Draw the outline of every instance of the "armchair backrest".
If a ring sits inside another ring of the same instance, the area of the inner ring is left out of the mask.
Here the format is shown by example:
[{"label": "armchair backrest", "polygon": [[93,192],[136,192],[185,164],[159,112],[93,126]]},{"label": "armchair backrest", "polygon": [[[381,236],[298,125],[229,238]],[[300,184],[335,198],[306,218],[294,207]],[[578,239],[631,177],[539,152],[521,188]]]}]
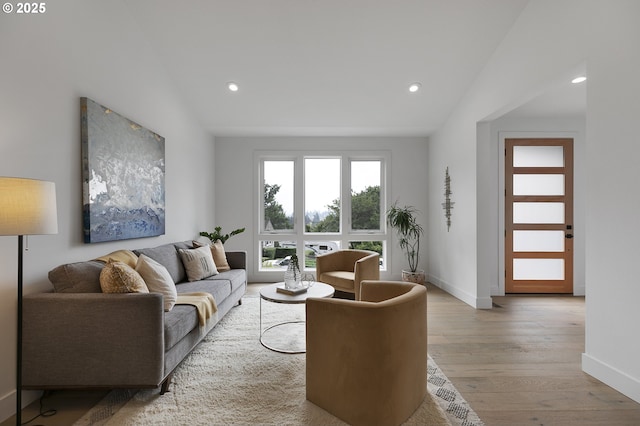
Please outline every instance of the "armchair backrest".
[{"label": "armchair backrest", "polygon": [[316,257],[317,266],[319,263],[321,270],[328,271],[343,271],[354,272],[355,264],[357,261],[369,256],[378,255],[376,252],[367,251],[365,250],[345,249],[327,253]]},{"label": "armchair backrest", "polygon": [[[424,286],[406,282],[387,281],[367,280],[362,280],[361,285],[360,300],[368,302],[387,302],[387,304],[395,304],[402,303],[404,299],[415,297],[425,297],[420,295],[427,292]],[[401,295],[405,297],[400,298]]]},{"label": "armchair backrest", "polygon": [[306,391],[307,399],[350,424],[359,425],[382,424],[402,424],[421,403],[426,393],[427,359],[427,288],[418,284],[400,282],[363,280],[361,287],[362,300],[308,298],[306,304],[307,319],[306,324],[307,358],[306,367]]}]

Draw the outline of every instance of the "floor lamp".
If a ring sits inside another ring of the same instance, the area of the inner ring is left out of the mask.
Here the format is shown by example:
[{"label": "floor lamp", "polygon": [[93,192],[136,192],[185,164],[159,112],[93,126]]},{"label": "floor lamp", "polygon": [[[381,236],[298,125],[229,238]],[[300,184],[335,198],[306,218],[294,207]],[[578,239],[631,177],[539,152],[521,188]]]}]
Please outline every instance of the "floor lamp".
[{"label": "floor lamp", "polygon": [[23,284],[23,241],[25,235],[57,234],[57,219],[55,183],[31,179],[7,177],[0,177],[0,236],[18,236],[17,314],[17,329],[16,390],[16,425],[21,425],[21,415],[22,403],[21,399],[22,383],[22,306]]}]

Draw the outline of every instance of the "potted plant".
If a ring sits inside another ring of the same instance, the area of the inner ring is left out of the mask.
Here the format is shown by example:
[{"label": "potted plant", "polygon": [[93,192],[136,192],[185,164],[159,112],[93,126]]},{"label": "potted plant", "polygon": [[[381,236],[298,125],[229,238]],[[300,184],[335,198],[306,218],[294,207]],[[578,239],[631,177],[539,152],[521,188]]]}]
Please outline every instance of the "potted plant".
[{"label": "potted plant", "polygon": [[391,228],[395,229],[399,240],[399,246],[405,253],[409,266],[409,270],[402,270],[402,280],[412,282],[423,284],[425,283],[425,275],[424,270],[417,270],[419,260],[420,238],[424,232],[422,226],[417,222],[416,217],[417,210],[412,206],[399,207],[396,201],[387,211],[387,223]]},{"label": "potted plant", "polygon": [[214,227],[214,232],[210,233],[205,231],[200,232],[200,236],[208,237],[212,244],[216,242],[216,240],[220,240],[223,245],[229,238],[233,236],[241,233],[245,231],[245,228],[236,229],[231,232],[227,234],[222,234],[221,231],[222,228],[219,226]]}]

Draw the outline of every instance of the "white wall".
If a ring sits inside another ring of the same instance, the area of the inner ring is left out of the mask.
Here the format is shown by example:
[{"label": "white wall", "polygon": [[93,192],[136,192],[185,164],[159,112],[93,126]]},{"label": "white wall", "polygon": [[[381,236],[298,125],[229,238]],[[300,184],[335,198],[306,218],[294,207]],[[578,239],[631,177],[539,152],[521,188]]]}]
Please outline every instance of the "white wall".
[{"label": "white wall", "polygon": [[[420,211],[418,218],[422,225],[426,224],[426,186],[422,183],[427,180],[427,138],[301,137],[267,137],[263,138],[249,137],[219,137],[215,139],[216,207],[216,219],[225,232],[242,227],[247,227],[245,233],[235,236],[224,245],[231,249],[248,250],[249,280],[254,282],[269,279],[257,271],[257,219],[255,215],[258,205],[258,197],[255,193],[258,172],[254,167],[254,151],[325,151],[330,154],[338,151],[352,151],[366,153],[374,151],[389,151],[391,155],[391,163],[388,167],[389,199],[391,203],[398,200],[400,205],[413,205]],[[400,279],[401,269],[406,266],[406,261],[397,246],[395,236],[389,248],[391,255],[388,272],[380,274],[384,278]],[[424,243],[421,250],[420,268],[425,268],[428,252]],[[430,239],[427,233],[424,241]]]},{"label": "white wall", "polygon": [[[29,251],[25,253],[25,294],[51,288],[46,273],[58,264],[89,259],[120,248],[138,248],[195,237],[200,229],[212,225],[214,212],[212,159],[214,152],[213,140],[191,118],[173,89],[158,59],[149,48],[120,2],[86,1],[47,2],[47,13],[37,16],[0,15],[0,175],[36,178],[55,182],[57,191],[59,234],[29,237]],[[166,235],[161,237],[88,245],[82,243],[82,208],[80,118],[80,96],[86,96],[166,137]],[[15,360],[17,237],[0,237],[0,393],[0,420],[15,412]],[[22,400],[26,403],[36,395],[29,391]]]},{"label": "white wall", "polygon": [[640,210],[640,183],[638,121],[640,114],[640,28],[636,19],[640,14],[640,1],[609,2],[601,7],[593,7],[592,37],[588,39],[590,45],[587,126],[587,246],[586,262],[587,308],[586,347],[583,363],[584,370],[640,402],[640,341],[637,337],[637,326],[640,322],[640,282],[638,270],[640,231],[637,214]]},{"label": "white wall", "polygon": [[[553,81],[586,62],[588,71],[585,170],[586,182],[585,259],[586,305],[586,345],[583,363],[583,370],[640,402],[640,340],[635,338],[635,325],[640,323],[640,289],[636,265],[640,230],[636,225],[640,205],[638,155],[637,117],[640,113],[640,82],[636,79],[640,72],[640,28],[636,22],[640,12],[640,3],[632,0],[597,1],[562,0],[531,0],[507,36],[447,122],[429,141],[429,209],[430,257],[428,267],[447,290],[474,306],[483,306],[487,300],[488,290],[478,282],[478,259],[487,260],[478,252],[483,248],[478,242],[482,221],[490,219],[495,207],[478,202],[487,188],[486,173],[477,169],[477,165],[488,165],[492,154],[483,151],[491,148],[490,144],[478,145],[478,138],[485,138],[489,129],[480,123],[492,120],[539,94]],[[437,215],[441,189],[433,174],[451,164],[455,209],[451,232],[447,233]]]}]

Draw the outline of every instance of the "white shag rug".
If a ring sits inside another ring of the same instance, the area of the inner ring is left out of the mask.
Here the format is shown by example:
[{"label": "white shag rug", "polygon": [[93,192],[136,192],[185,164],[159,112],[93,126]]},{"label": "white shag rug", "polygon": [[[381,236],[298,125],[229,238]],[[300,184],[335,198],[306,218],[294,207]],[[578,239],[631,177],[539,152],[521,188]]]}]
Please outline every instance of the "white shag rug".
[{"label": "white shag rug", "polygon": [[[244,297],[242,305],[232,309],[175,371],[168,393],[159,396],[159,390],[113,390],[73,426],[213,425],[344,425],[344,422],[305,399],[305,354],[282,354],[267,349],[260,344],[260,299],[256,297]],[[428,393],[422,404],[405,424],[410,425],[447,425],[482,426],[481,422],[429,356],[428,365]],[[262,301],[262,328],[283,320],[304,319],[304,305],[283,305]]]}]

